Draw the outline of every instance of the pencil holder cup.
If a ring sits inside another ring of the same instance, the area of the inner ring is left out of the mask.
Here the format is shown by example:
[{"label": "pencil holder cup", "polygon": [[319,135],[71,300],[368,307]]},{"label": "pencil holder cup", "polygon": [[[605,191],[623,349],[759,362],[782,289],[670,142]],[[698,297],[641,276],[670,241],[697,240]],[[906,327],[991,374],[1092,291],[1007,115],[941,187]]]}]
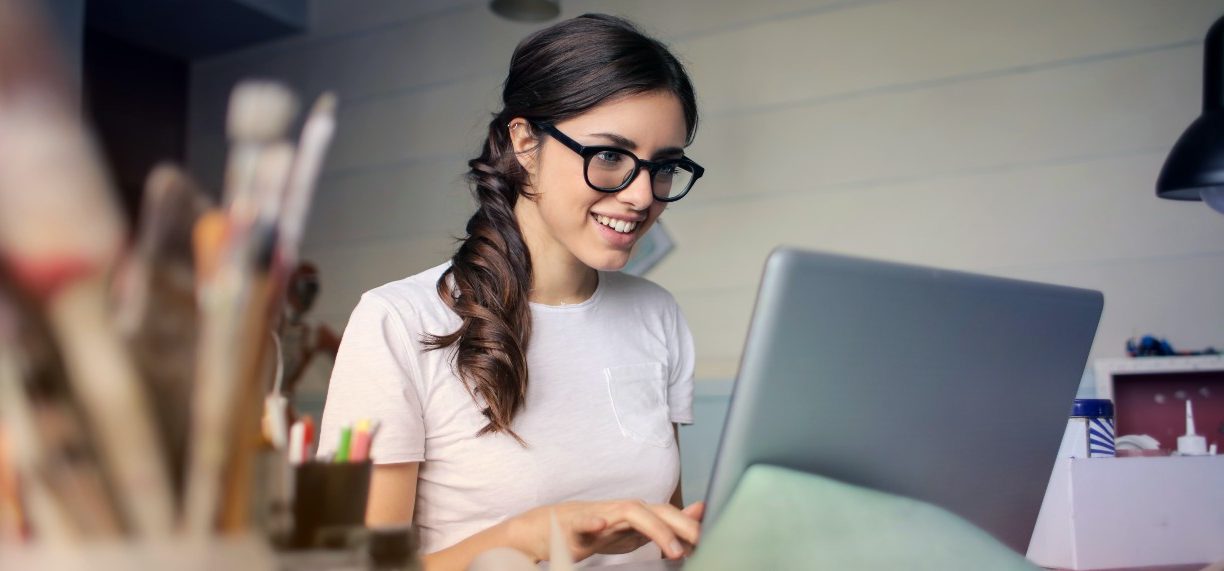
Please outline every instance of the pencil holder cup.
[{"label": "pencil holder cup", "polygon": [[346,463],[336,463],[309,461],[294,468],[294,491],[292,505],[293,526],[286,546],[291,549],[330,548],[345,547],[351,531],[363,527],[367,503],[372,465],[370,461]]}]

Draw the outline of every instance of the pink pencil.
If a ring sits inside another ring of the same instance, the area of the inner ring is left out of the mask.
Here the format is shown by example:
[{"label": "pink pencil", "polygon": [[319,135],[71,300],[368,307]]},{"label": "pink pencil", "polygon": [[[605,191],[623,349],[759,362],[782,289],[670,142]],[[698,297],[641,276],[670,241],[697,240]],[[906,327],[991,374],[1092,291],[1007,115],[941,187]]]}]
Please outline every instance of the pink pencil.
[{"label": "pink pencil", "polygon": [[350,459],[351,462],[363,462],[368,460],[372,436],[370,422],[368,419],[362,419],[357,423],[355,431],[353,444]]}]

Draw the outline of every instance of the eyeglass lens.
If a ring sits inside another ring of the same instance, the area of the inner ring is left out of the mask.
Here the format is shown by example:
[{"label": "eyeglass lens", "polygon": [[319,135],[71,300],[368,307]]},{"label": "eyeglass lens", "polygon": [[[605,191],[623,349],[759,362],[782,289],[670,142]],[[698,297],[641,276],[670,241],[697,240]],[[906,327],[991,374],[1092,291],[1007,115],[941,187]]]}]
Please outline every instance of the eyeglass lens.
[{"label": "eyeglass lens", "polygon": [[[590,183],[599,189],[612,190],[621,187],[634,175],[636,163],[631,156],[612,150],[602,150],[591,157],[587,165],[587,176]],[[653,193],[656,198],[666,199],[684,192],[694,179],[695,174],[689,166],[682,163],[671,163],[657,170],[653,175],[652,185]]]}]

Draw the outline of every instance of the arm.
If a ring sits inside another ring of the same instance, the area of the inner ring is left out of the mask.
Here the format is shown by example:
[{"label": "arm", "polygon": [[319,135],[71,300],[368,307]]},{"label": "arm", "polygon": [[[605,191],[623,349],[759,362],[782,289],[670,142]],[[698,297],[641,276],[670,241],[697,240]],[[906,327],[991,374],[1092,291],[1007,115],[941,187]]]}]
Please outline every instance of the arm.
[{"label": "arm", "polygon": [[[425,571],[465,570],[478,555],[496,547],[512,547],[537,560],[547,559],[551,513],[556,513],[576,559],[581,559],[607,548],[616,548],[618,541],[624,543],[623,534],[601,534],[612,527],[636,530],[642,539],[631,543],[632,549],[649,540],[671,547],[678,539],[681,545],[695,543],[700,527],[687,510],[683,512],[671,506],[648,506],[636,501],[615,501],[609,502],[569,503],[535,509],[484,530],[448,548],[422,556]],[[414,509],[419,463],[409,463],[378,465],[372,471],[365,523],[370,527],[411,522]],[[664,548],[673,558],[683,555],[683,549]]]},{"label": "arm", "polygon": [[498,547],[509,547],[519,551],[536,561],[547,560],[550,549],[551,516],[555,513],[574,560],[579,561],[595,553],[627,553],[650,541],[658,543],[668,558],[678,558],[688,554],[688,547],[696,543],[699,532],[699,524],[688,511],[682,511],[668,505],[649,506],[634,500],[596,502],[573,502],[536,508],[481,531],[448,548],[422,556],[424,571],[447,571],[467,569],[478,555]]},{"label": "arm", "polygon": [[408,523],[412,521],[414,509],[419,463],[407,463],[374,465],[371,475],[365,520],[368,527]]},{"label": "arm", "polygon": [[[669,503],[674,506],[680,509],[684,509],[681,479],[677,479],[676,487]],[[679,423],[673,423],[675,442],[679,453],[680,438],[679,437]]]},{"label": "arm", "polygon": [[[365,522],[368,527],[411,523],[414,512],[419,463],[408,463],[377,465],[372,470]],[[496,547],[513,546],[508,533],[508,526],[504,523],[483,531],[449,548],[422,557],[424,568],[429,571],[439,571],[455,569],[466,569],[473,559],[479,554]]]},{"label": "arm", "polygon": [[[377,295],[365,294],[351,316],[333,371],[320,430],[320,453],[328,453],[336,447],[340,426],[364,417],[382,422],[378,438],[372,443],[371,456],[393,463],[375,465],[372,470],[365,519],[368,527],[413,522],[424,440],[423,410],[414,380],[419,378],[415,352],[395,349],[413,346],[414,333],[406,329],[393,307]],[[427,571],[465,569],[476,555],[498,546],[520,547],[510,541],[505,523],[479,533],[449,548],[421,557]],[[527,535],[547,538],[547,527],[535,527]]]}]

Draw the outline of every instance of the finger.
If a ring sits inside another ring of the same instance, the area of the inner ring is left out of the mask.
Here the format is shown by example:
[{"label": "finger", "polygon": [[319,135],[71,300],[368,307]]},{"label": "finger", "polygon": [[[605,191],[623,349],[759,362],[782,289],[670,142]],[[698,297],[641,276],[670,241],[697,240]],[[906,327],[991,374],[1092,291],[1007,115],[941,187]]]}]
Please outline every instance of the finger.
[{"label": "finger", "polygon": [[657,504],[648,506],[658,517],[668,524],[679,538],[691,544],[697,544],[700,534],[700,523],[693,517],[670,504]]},{"label": "finger", "polygon": [[605,531],[610,532],[619,532],[629,530],[633,528],[632,524],[626,521],[619,521],[615,523],[609,524]]},{"label": "finger", "polygon": [[682,545],[684,549],[684,557],[688,557],[691,556],[695,548],[694,545],[685,541],[682,541]]},{"label": "finger", "polygon": [[587,515],[583,514],[575,517],[570,523],[572,529],[575,533],[586,534],[598,533],[604,530],[608,525],[605,519],[597,516]]},{"label": "finger", "polygon": [[702,501],[698,501],[687,506],[681,511],[690,517],[700,522],[703,519],[705,510],[705,503]]},{"label": "finger", "polygon": [[670,525],[662,519],[649,507],[639,502],[627,501],[619,503],[618,515],[620,519],[631,524],[633,528],[643,535],[659,545],[665,556],[672,559],[683,557],[684,553],[684,546]]}]

